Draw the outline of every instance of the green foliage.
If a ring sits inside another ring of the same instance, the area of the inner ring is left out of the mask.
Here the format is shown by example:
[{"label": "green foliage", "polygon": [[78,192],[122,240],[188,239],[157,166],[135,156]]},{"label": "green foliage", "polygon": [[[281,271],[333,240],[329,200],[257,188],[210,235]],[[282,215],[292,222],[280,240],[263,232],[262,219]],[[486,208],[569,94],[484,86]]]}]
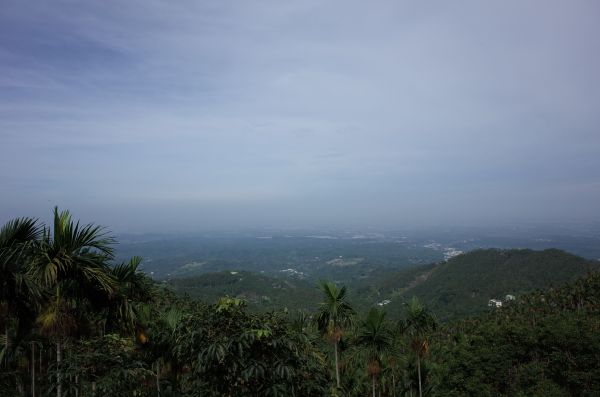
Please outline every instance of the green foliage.
[{"label": "green foliage", "polygon": [[384,283],[380,291],[382,296],[390,297],[392,303],[386,308],[392,313],[401,311],[400,303],[413,296],[417,297],[443,321],[447,321],[486,312],[489,299],[503,299],[508,294],[517,296],[539,289],[551,288],[584,276],[589,270],[600,269],[599,264],[556,249],[537,251],[518,249],[504,250],[488,249],[473,251],[440,263],[434,267],[428,266],[403,271],[389,277],[390,280],[398,279],[398,284]]},{"label": "green foliage", "polygon": [[[132,338],[125,338],[116,334],[109,334],[102,337],[95,337],[88,339],[79,339],[70,344],[66,353],[62,368],[65,378],[70,380],[67,384],[67,393],[74,395],[77,389],[80,395],[91,395],[94,387],[97,395],[126,396],[136,395],[140,396],[147,395],[151,389],[153,374],[148,364],[143,361]],[[54,376],[57,367],[52,367],[49,375]]]},{"label": "green foliage", "polygon": [[[400,282],[407,285],[394,287],[396,297],[416,296],[395,314],[402,317],[396,324],[390,321],[382,308],[372,309],[364,315],[356,314],[347,288],[323,281],[315,291],[322,298],[315,310],[290,315],[288,311],[253,312],[239,293],[212,298],[212,305],[177,296],[170,287],[153,282],[139,271],[140,258],[112,265],[112,239],[94,225],[81,226],[66,212],[54,211],[54,228],[50,230],[28,218],[11,221],[0,230],[0,305],[1,313],[0,395],[35,395],[159,396],[363,396],[369,394],[385,397],[410,395],[443,396],[594,396],[600,393],[600,273],[593,273],[558,288],[524,294],[527,290],[554,285],[593,266],[583,260],[555,250],[541,252],[485,250],[381,280],[386,289]],[[513,292],[519,297],[502,308],[439,326],[426,301],[440,312],[446,307],[453,312],[445,318],[481,310],[473,288],[483,295]],[[214,275],[224,285],[235,282],[226,273]],[[461,301],[468,306],[463,310],[451,309]],[[282,292],[299,291],[281,286]],[[242,271],[234,276],[252,277]]]},{"label": "green foliage", "polygon": [[319,329],[323,332],[333,332],[336,328],[340,328],[350,324],[354,314],[354,310],[347,300],[347,290],[345,286],[339,288],[334,284],[330,282],[322,282],[319,286],[323,296],[323,300],[319,305],[317,316],[317,322]]},{"label": "green foliage", "polygon": [[[20,218],[9,222],[0,229],[0,329],[5,330],[0,348],[0,362],[8,360],[10,355],[14,353],[13,347],[17,345],[19,341],[23,339],[35,321],[36,313],[36,306],[42,297],[42,290],[27,272],[28,265],[34,258],[43,229],[33,218]],[[9,329],[14,332],[9,334]],[[11,339],[16,339],[12,344]]]},{"label": "green foliage", "polygon": [[[502,299],[508,294],[517,296],[541,288],[550,288],[583,276],[590,269],[599,268],[598,264],[559,250],[534,251],[528,250],[502,250],[490,249],[473,251],[443,262],[407,268],[399,271],[388,268],[373,268],[364,264],[339,267],[348,273],[343,279],[349,279],[345,284],[348,288],[347,299],[357,311],[366,312],[376,303],[386,300],[392,301],[385,307],[390,319],[398,320],[403,310],[403,304],[415,295],[443,321],[449,321],[488,311],[488,301],[493,298]],[[204,301],[213,302],[222,296],[238,297],[247,301],[249,309],[260,311],[286,309],[293,310],[297,309],[316,310],[320,298],[319,293],[309,281],[282,276],[277,277],[245,271],[225,271],[216,273],[207,273],[196,277],[171,279],[166,283],[176,291]],[[366,273],[356,276],[353,271],[354,266],[363,269]]]},{"label": "green foliage", "polygon": [[[242,306],[233,304],[226,310],[217,311],[210,307],[200,316],[191,318],[195,331],[185,332],[182,337],[193,336],[183,344],[189,343],[191,349],[179,349],[179,360],[190,361],[194,376],[187,378],[189,390],[205,390],[206,395],[234,395],[238,396],[271,395],[275,396],[280,395],[299,396],[322,395],[327,383],[324,357],[317,353],[303,334],[293,332],[285,318],[276,313],[250,314]],[[191,328],[192,324],[186,326]]]},{"label": "green foliage", "polygon": [[316,317],[316,324],[320,332],[325,335],[329,342],[333,344],[334,350],[334,364],[336,379],[336,388],[340,387],[339,348],[339,344],[342,339],[344,328],[352,323],[352,317],[355,311],[347,301],[346,294],[347,290],[345,286],[338,288],[334,283],[328,282],[320,282],[319,287],[323,296],[323,300],[320,304]]},{"label": "green foliage", "polygon": [[367,375],[371,377],[372,391],[375,392],[382,374],[386,359],[393,359],[396,353],[392,350],[393,342],[393,334],[390,324],[385,320],[386,314],[383,310],[372,308],[365,319],[361,321],[354,342],[353,360],[359,368],[363,367]]},{"label": "green foliage", "polygon": [[205,302],[216,302],[220,297],[227,296],[240,298],[245,300],[252,311],[266,311],[285,308],[289,310],[304,309],[314,310],[317,306],[320,295],[313,285],[303,280],[284,277],[278,278],[245,271],[225,271],[216,273],[210,273],[188,278],[174,278],[165,283],[179,294],[184,294]]},{"label": "green foliage", "polygon": [[447,327],[442,334],[434,354],[441,364],[439,396],[464,395],[590,396],[594,396],[600,393],[600,308],[600,273],[594,273],[558,289],[526,295],[513,304],[482,317],[463,321]]}]

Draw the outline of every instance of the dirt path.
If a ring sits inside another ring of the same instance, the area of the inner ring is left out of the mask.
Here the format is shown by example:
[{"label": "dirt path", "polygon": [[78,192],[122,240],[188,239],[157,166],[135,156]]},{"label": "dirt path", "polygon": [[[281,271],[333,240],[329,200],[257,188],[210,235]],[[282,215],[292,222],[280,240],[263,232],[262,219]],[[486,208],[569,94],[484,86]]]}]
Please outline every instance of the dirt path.
[{"label": "dirt path", "polygon": [[418,275],[415,279],[411,281],[407,287],[403,290],[403,293],[410,290],[414,288],[428,279],[431,275],[438,267],[439,266],[435,266],[435,267],[428,271],[428,272]]}]

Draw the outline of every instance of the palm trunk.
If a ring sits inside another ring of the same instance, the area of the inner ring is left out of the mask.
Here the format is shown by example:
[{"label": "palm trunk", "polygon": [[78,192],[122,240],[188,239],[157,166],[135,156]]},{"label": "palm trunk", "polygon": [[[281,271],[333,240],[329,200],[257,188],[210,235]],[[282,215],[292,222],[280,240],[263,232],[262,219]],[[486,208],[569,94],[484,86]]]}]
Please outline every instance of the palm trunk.
[{"label": "palm trunk", "polygon": [[418,353],[417,355],[417,363],[418,373],[419,391],[419,397],[422,397],[422,391],[421,374],[420,357]]},{"label": "palm trunk", "polygon": [[156,377],[157,397],[160,397],[161,393],[160,388],[160,377],[159,379],[160,372],[160,368],[159,361],[157,361],[156,376]]},{"label": "palm trunk", "polygon": [[62,345],[61,341],[57,341],[56,344],[56,351],[57,357],[56,355],[57,365],[57,376],[56,380],[57,384],[57,397],[62,397],[62,374],[61,370],[62,356]]},{"label": "palm trunk", "polygon": [[41,390],[43,386],[44,382],[43,371],[42,373],[43,357],[43,353],[44,351],[43,344],[40,345],[39,354],[39,371],[38,371],[40,379],[40,383],[39,388],[40,386],[40,395],[42,394]]},{"label": "palm trunk", "polygon": [[335,364],[336,376],[336,380],[337,388],[340,388],[340,376],[339,372],[338,355],[338,343],[336,340],[334,343],[334,350]]},{"label": "palm trunk", "polygon": [[17,390],[19,396],[25,397],[25,388],[23,384],[22,385],[21,380],[16,374],[15,376],[16,380],[16,384]]},{"label": "palm trunk", "polygon": [[35,346],[34,342],[31,342],[32,351],[31,374],[31,393],[32,397],[35,397],[36,394],[35,389],[35,380],[36,374],[35,369],[36,371],[35,364]]},{"label": "palm trunk", "polygon": [[92,381],[92,397],[95,397],[96,395],[96,381],[94,381],[96,380]]},{"label": "palm trunk", "polygon": [[375,397],[376,397],[376,389],[375,380],[375,376],[373,373],[372,378],[372,396]]},{"label": "palm trunk", "polygon": [[8,363],[8,357],[9,341],[9,337],[8,320],[7,323],[5,325],[5,343],[4,360],[6,366]]}]

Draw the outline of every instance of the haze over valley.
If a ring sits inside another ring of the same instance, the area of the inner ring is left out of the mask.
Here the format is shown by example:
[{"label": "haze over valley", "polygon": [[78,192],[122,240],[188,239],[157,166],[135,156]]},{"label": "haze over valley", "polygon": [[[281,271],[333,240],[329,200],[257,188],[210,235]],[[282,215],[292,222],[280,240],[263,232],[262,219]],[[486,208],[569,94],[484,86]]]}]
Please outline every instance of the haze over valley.
[{"label": "haze over valley", "polygon": [[461,253],[483,248],[526,248],[538,250],[553,248],[559,248],[591,260],[600,260],[600,226],[592,224],[552,225],[542,224],[486,228],[480,227],[428,230],[424,229],[397,231],[368,229],[324,230],[309,229],[225,231],[178,235],[162,234],[118,235],[117,258],[124,259],[133,255],[141,255],[144,259],[140,266],[157,280],[222,270],[243,270],[306,278],[314,281],[335,274],[335,268],[344,268],[337,276],[341,281],[349,277],[348,268],[370,271],[375,268],[399,269],[448,259]]}]

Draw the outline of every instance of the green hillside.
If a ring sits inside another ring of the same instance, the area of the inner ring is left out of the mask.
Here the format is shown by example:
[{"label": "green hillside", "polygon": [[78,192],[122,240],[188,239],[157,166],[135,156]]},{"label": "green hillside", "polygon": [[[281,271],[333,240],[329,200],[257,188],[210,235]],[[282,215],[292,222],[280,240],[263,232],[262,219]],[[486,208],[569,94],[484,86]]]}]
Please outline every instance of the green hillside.
[{"label": "green hillside", "polygon": [[423,266],[385,277],[387,281],[381,284],[380,296],[387,296],[392,302],[388,308],[389,312],[400,311],[399,304],[416,295],[442,319],[450,319],[478,313],[486,310],[489,299],[504,299],[507,294],[518,296],[523,293],[539,289],[551,288],[582,276],[592,269],[598,267],[598,263],[555,249],[540,251],[521,249],[506,250],[488,249],[472,251],[433,266]]},{"label": "green hillside", "polygon": [[[538,251],[519,249],[505,250],[488,249],[473,251],[453,258],[448,261],[413,267],[399,271],[365,268],[365,275],[345,283],[349,290],[349,299],[357,310],[366,310],[382,302],[391,318],[397,318],[403,310],[402,304],[415,295],[435,312],[441,320],[450,320],[484,312],[490,299],[504,299],[507,294],[517,296],[534,290],[550,288],[573,280],[584,275],[599,264],[557,249]],[[166,283],[176,292],[207,302],[214,302],[220,297],[225,295],[245,299],[252,310],[291,309],[314,309],[319,301],[319,294],[313,282],[285,276],[275,277],[248,271],[224,271],[189,277],[172,279]]]},{"label": "green hillside", "polygon": [[180,294],[186,294],[193,298],[206,302],[216,302],[220,297],[227,296],[244,299],[250,308],[256,310],[266,310],[287,308],[291,310],[300,309],[315,309],[320,298],[319,292],[314,285],[302,280],[290,277],[276,278],[257,273],[242,271],[223,271],[214,273],[208,273],[193,277],[171,279],[167,283],[174,291]]},{"label": "green hillside", "polygon": [[[437,265],[435,262],[431,264],[417,266],[405,269],[401,271],[386,271],[382,269],[377,273],[373,274],[370,278],[357,279],[348,285],[350,299],[356,308],[360,310],[367,310],[374,305],[387,299],[392,300],[391,307],[397,307],[396,303],[402,301],[402,295],[414,285],[424,280]],[[397,313],[388,311],[392,317],[396,317]]]},{"label": "green hillside", "polygon": [[469,396],[600,396],[600,339],[597,334],[600,327],[600,273],[595,272],[560,287],[526,294],[502,308],[471,318],[449,324],[440,331],[432,342],[432,359],[437,362],[437,385],[435,395],[448,397]]}]

